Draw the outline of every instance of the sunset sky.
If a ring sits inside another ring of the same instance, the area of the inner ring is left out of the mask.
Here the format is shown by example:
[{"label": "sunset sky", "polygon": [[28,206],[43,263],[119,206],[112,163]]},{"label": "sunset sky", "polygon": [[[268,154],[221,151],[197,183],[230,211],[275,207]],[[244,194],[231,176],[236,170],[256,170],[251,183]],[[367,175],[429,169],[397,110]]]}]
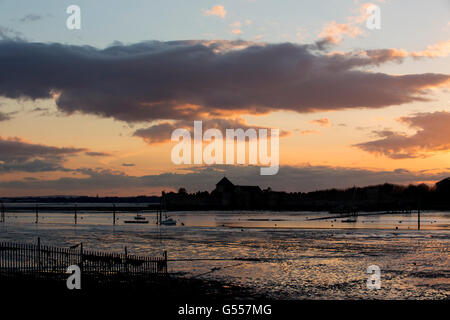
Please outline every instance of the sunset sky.
[{"label": "sunset sky", "polygon": [[[403,184],[424,182],[430,184],[450,175],[450,2],[446,0],[417,1],[397,0],[373,1],[380,8],[381,30],[366,28],[368,2],[355,0],[301,1],[297,0],[163,1],[74,1],[48,0],[42,1],[0,0],[0,196],[45,195],[151,195],[185,186],[189,191],[210,190],[224,174],[237,184],[257,184],[277,190],[309,191],[323,188],[361,186],[387,182]],[[171,162],[171,132],[179,127],[192,128],[194,120],[203,120],[207,128],[278,128],[284,132],[280,140],[280,170],[276,176],[259,176],[259,168],[252,166],[201,165],[177,166]],[[66,7],[76,3],[81,9],[81,30],[68,30]]]}]

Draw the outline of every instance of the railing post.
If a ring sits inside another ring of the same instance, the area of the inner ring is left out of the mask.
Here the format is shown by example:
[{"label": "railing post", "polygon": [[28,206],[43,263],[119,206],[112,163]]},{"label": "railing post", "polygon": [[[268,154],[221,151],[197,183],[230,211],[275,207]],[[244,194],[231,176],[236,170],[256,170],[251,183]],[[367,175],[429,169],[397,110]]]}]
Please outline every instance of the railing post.
[{"label": "railing post", "polygon": [[36,216],[35,221],[35,223],[38,223],[39,216],[38,209],[38,204],[36,204],[35,211],[35,218]]},{"label": "railing post", "polygon": [[80,266],[80,271],[83,272],[83,244],[81,241],[80,246],[80,264],[79,268]]},{"label": "railing post", "polygon": [[125,256],[125,269],[128,274],[128,258],[127,247],[125,246],[124,250],[125,254],[124,252]]},{"label": "railing post", "polygon": [[167,273],[167,252],[165,249],[164,254],[164,271],[163,271],[166,275]]},{"label": "railing post", "polygon": [[37,244],[37,252],[38,268],[38,272],[42,271],[41,270],[41,255],[40,257],[41,250],[41,246],[40,237],[38,237]]}]

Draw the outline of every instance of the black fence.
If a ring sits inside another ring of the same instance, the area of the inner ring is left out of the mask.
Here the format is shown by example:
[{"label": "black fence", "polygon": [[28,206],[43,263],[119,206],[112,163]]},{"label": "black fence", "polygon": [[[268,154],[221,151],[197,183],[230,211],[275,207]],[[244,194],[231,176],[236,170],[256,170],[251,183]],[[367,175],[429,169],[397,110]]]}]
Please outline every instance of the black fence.
[{"label": "black fence", "polygon": [[156,275],[167,274],[167,254],[165,251],[163,257],[154,257],[129,255],[125,249],[125,253],[110,253],[87,250],[83,250],[83,245],[81,244],[74,248],[63,248],[41,245],[39,240],[37,244],[27,244],[0,242],[0,276],[27,275],[41,277],[67,277],[67,268],[72,265],[76,265],[80,268],[83,275],[97,276],[139,276],[150,277]]}]

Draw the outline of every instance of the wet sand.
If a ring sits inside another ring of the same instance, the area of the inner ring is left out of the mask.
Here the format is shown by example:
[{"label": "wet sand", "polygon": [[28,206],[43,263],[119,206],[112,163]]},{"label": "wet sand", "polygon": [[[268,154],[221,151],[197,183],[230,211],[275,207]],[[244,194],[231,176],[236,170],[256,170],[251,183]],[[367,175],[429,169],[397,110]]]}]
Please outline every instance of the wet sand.
[{"label": "wet sand", "polygon": [[[174,227],[158,227],[151,223],[144,226],[118,224],[114,226],[107,224],[109,217],[86,213],[78,225],[74,225],[71,215],[44,215],[38,224],[34,224],[31,216],[9,216],[5,224],[0,225],[0,241],[35,242],[38,235],[45,244],[65,247],[81,242],[89,249],[120,252],[127,246],[129,252],[144,255],[155,255],[167,249],[169,256],[169,271],[180,277],[225,283],[249,289],[263,296],[276,299],[450,299],[450,277],[449,264],[450,231],[446,229],[426,229],[422,230],[408,229],[408,217],[381,217],[372,224],[390,226],[383,228],[350,228],[287,228],[254,224],[281,224],[279,220],[290,221],[312,217],[312,213],[303,213],[300,218],[294,214],[274,214],[269,218],[263,214],[203,213],[204,216],[184,214],[172,215],[179,223]],[[366,271],[369,265],[378,265],[381,270],[381,290],[369,290],[366,285],[368,275]],[[448,214],[425,214],[423,219],[433,225],[446,225]],[[121,220],[132,216],[120,216]],[[411,225],[416,217],[411,217]],[[396,225],[402,225],[399,229],[395,229]]]}]

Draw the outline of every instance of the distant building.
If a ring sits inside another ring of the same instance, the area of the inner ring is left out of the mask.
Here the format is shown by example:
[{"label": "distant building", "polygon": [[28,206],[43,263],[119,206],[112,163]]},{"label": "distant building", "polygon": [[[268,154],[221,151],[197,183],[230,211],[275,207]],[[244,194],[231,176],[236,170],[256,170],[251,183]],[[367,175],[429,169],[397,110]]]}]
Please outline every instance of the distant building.
[{"label": "distant building", "polygon": [[222,206],[229,208],[253,208],[257,207],[262,197],[262,191],[259,186],[245,186],[235,185],[228,179],[224,177],[216,184],[216,188],[212,191],[211,195],[219,198]]},{"label": "distant building", "polygon": [[235,186],[230,180],[225,177],[224,177],[216,184],[216,188],[215,191],[218,192],[233,192]]}]

